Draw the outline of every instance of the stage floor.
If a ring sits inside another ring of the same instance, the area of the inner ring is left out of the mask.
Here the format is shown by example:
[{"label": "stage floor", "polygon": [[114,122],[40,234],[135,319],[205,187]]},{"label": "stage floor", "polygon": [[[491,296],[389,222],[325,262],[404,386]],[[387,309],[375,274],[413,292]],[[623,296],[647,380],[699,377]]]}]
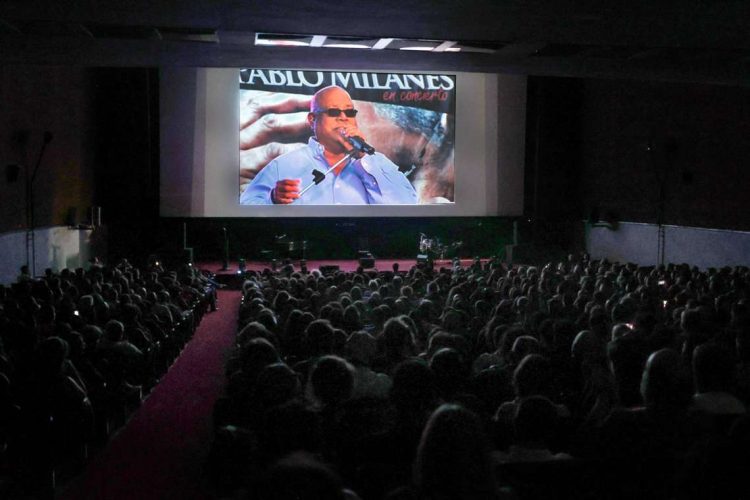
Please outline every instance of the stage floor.
[{"label": "stage floor", "polygon": [[[355,271],[359,266],[358,260],[352,259],[347,260],[307,260],[307,267],[309,271],[325,266],[333,265],[338,266],[340,270],[347,272]],[[233,275],[239,272],[238,261],[230,261],[228,270],[222,270],[222,263],[218,261],[208,261],[206,262],[196,262],[195,265],[198,269],[206,270],[219,275]],[[398,262],[400,271],[408,271],[412,266],[416,265],[416,259],[375,259],[375,269],[381,271],[392,270],[393,264]],[[271,268],[271,263],[267,261],[246,261],[246,270],[261,271],[267,268]],[[435,268],[444,267],[452,266],[452,260],[448,259],[440,260],[434,260],[434,264]],[[473,261],[472,257],[460,259],[462,267],[470,266]],[[296,270],[299,270],[299,260],[291,260]],[[486,263],[488,259],[482,259],[482,263]]]}]

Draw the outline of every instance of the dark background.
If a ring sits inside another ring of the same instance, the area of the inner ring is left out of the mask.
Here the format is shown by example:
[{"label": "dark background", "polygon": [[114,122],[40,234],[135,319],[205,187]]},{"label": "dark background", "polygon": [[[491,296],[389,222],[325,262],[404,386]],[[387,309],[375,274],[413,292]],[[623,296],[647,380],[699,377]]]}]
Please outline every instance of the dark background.
[{"label": "dark background", "polygon": [[[584,78],[528,77],[524,217],[514,218],[261,219],[165,219],[158,216],[159,168],[158,69],[150,68],[4,67],[2,71],[0,94],[10,105],[1,126],[3,164],[22,164],[20,179],[1,181],[2,209],[0,231],[22,228],[23,166],[35,162],[44,130],[56,134],[43,159],[36,184],[37,226],[88,221],[88,206],[100,205],[107,228],[109,256],[134,255],[144,258],[155,249],[182,247],[183,223],[187,224],[187,244],[195,249],[195,259],[213,259],[221,257],[223,226],[230,233],[230,258],[256,258],[259,251],[273,244],[273,236],[284,234],[311,242],[309,258],[349,258],[364,245],[379,257],[415,256],[419,232],[447,241],[464,241],[463,256],[502,254],[505,245],[511,242],[513,222],[518,222],[521,243],[530,242],[573,250],[582,248],[582,222],[593,214],[601,218],[652,223],[657,222],[660,178],[665,181],[664,222],[669,224],[750,230],[747,196],[750,181],[746,161],[750,153],[750,91],[740,86]],[[18,131],[26,131],[26,145],[19,144]]]},{"label": "dark background", "polygon": [[[314,68],[389,73],[405,70],[452,74],[460,71],[528,75],[524,215],[514,220],[497,218],[348,220],[187,220],[188,243],[200,259],[213,258],[220,247],[221,226],[228,228],[235,253],[253,253],[277,234],[303,232],[320,252],[347,253],[364,240],[376,254],[381,247],[407,253],[420,232],[451,240],[472,239],[466,255],[499,251],[511,238],[514,221],[522,243],[568,250],[583,248],[583,220],[591,218],[750,230],[749,178],[745,164],[750,152],[750,4],[742,1],[619,2],[500,1],[424,1],[342,2],[279,0],[270,3],[255,0],[80,2],[6,0],[0,4],[0,160],[0,233],[25,230],[24,179],[35,165],[45,132],[53,133],[34,185],[37,226],[87,222],[88,207],[101,206],[110,256],[144,255],[153,248],[181,247],[183,220],[162,219],[158,215],[158,179],[158,67]],[[450,41],[485,52],[427,52],[260,46],[253,43],[259,34],[341,37]]]}]

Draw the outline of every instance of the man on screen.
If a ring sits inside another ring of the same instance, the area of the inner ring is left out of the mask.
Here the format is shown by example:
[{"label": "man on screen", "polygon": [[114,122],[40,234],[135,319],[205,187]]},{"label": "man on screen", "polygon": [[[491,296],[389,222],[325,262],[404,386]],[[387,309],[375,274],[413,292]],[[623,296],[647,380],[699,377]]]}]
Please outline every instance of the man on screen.
[{"label": "man on screen", "polygon": [[325,172],[353,149],[347,137],[363,137],[356,120],[357,112],[348,93],[340,87],[331,86],[322,89],[316,93],[311,102],[307,120],[313,135],[309,140],[307,146],[287,153],[274,159],[259,172],[241,196],[240,204],[311,204],[324,205],[347,204],[417,204],[417,195],[415,189],[394,163],[382,154],[365,155],[360,152],[343,162],[322,181],[300,197],[300,191],[313,182],[313,169]]}]

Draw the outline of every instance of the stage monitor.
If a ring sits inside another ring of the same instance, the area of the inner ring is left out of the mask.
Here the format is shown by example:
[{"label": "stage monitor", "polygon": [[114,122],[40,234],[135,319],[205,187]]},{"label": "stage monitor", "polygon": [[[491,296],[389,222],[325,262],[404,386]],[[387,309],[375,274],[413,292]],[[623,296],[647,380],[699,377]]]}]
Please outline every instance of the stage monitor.
[{"label": "stage monitor", "polygon": [[257,68],[228,69],[163,68],[160,77],[161,127],[160,212],[162,216],[201,217],[481,216],[486,215],[519,215],[522,209],[526,77],[468,73],[289,70]]}]

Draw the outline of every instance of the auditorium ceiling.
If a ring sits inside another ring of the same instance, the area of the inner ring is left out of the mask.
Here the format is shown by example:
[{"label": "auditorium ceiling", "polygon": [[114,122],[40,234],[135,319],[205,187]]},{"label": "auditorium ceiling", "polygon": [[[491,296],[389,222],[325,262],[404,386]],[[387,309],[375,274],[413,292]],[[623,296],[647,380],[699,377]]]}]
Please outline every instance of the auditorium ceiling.
[{"label": "auditorium ceiling", "polygon": [[[0,65],[23,64],[98,66],[217,66],[302,67],[364,69],[398,69],[497,72],[558,76],[617,78],[743,85],[750,84],[750,1],[651,1],[577,0],[557,1],[525,0],[430,0],[340,1],[318,0],[223,0],[200,2],[193,0],[132,0],[110,1],[84,0],[5,0],[0,3]],[[355,37],[370,41],[382,38],[447,42],[454,50],[435,51],[351,49],[303,46],[256,46],[256,34],[284,34],[333,37]],[[454,48],[462,46],[482,49],[474,52]]]}]

